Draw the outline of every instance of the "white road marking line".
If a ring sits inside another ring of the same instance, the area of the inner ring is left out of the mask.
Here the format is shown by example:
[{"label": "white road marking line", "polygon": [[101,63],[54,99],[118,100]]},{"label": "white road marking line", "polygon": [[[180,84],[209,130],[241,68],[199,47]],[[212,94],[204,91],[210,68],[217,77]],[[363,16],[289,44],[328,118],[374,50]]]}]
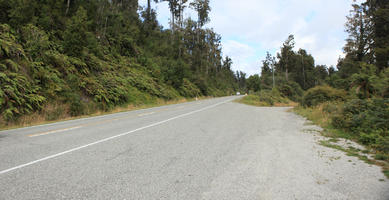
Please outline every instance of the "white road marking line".
[{"label": "white road marking line", "polygon": [[145,116],[154,114],[156,112],[151,112],[147,113],[140,114],[137,116]]},{"label": "white road marking line", "polygon": [[228,102],[232,100],[233,99],[230,99],[225,101],[205,107],[204,108],[193,111],[174,117],[158,122],[139,128],[135,129],[131,131],[120,134],[103,139],[99,140],[95,142],[74,148],[52,155],[33,161],[23,164],[7,169],[0,171],[0,175],[3,174],[22,168],[41,162],[47,160],[54,158],[73,152],[83,149],[87,147],[91,146],[111,140],[120,137],[139,131],[166,123],[167,122],[180,118],[200,112],[217,106]]},{"label": "white road marking line", "polygon": [[56,133],[68,131],[76,129],[83,127],[84,126],[75,126],[77,127],[72,127],[68,128],[55,130],[41,133],[33,134],[28,135],[28,137],[35,137],[45,135]]}]

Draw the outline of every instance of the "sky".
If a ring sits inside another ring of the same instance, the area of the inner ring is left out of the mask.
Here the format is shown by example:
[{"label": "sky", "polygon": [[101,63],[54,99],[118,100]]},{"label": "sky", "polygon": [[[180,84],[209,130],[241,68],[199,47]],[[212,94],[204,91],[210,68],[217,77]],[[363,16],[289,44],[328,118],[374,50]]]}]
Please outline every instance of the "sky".
[{"label": "sky", "polygon": [[[294,50],[301,48],[306,49],[315,59],[315,64],[318,65],[336,66],[338,58],[343,55],[342,47],[344,46],[347,35],[344,31],[344,25],[346,21],[346,17],[351,9],[352,0],[210,0],[211,9],[210,16],[211,21],[205,26],[213,29],[222,36],[223,56],[228,56],[232,58],[233,64],[232,69],[244,71],[249,75],[258,74],[262,65],[262,61],[266,56],[268,50],[274,57],[290,33],[294,35],[296,44]],[[163,3],[153,4],[153,8],[157,10],[158,20],[165,28],[169,28],[169,24],[170,13],[166,2]],[[196,14],[188,8],[184,16],[196,19]],[[140,6],[145,6],[147,1],[145,0],[139,0]]]}]

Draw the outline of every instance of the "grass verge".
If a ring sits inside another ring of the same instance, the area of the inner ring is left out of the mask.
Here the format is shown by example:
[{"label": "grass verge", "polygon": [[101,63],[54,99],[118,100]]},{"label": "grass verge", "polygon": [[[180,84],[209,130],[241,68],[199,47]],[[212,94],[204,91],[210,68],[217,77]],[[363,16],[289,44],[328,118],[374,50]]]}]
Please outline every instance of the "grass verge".
[{"label": "grass verge", "polygon": [[270,106],[279,107],[293,107],[299,105],[295,102],[294,102],[282,97],[263,97],[259,95],[248,95],[234,101],[245,104],[250,105],[264,107],[272,107]]},{"label": "grass verge", "polygon": [[[357,136],[346,132],[342,130],[335,128],[331,125],[331,114],[323,110],[326,106],[325,104],[321,104],[315,107],[306,107],[298,106],[293,108],[294,112],[306,118],[324,129],[321,133],[323,136],[330,137],[330,140],[320,141],[320,144],[327,147],[336,149],[345,152],[348,156],[352,156],[357,157],[361,160],[369,164],[373,164],[382,167],[382,170],[385,176],[389,179],[389,162],[388,162],[381,158],[383,155],[374,151],[371,147],[364,145],[367,149],[362,151],[351,147],[346,148],[337,144],[337,138],[342,138],[350,140],[359,143]],[[364,154],[368,153],[373,154],[373,159],[369,158],[365,155]]]},{"label": "grass verge", "polygon": [[[40,112],[36,112],[32,114],[23,116],[16,121],[6,123],[0,122],[0,131],[21,128],[26,127],[53,123],[62,121],[66,121],[97,116],[116,113],[156,107],[167,105],[177,104],[186,102],[195,101],[197,98],[179,98],[181,99],[169,100],[168,101],[161,99],[157,99],[154,103],[142,104],[138,105],[130,104],[123,106],[118,106],[111,110],[107,111],[103,111],[99,110],[94,112],[90,114],[77,116],[73,117],[68,114],[64,114],[62,113],[69,113],[63,111],[69,108],[65,105],[48,105],[44,110]],[[60,114],[51,120],[51,114],[57,110],[61,110]],[[201,97],[197,100],[207,99],[213,97]]]}]

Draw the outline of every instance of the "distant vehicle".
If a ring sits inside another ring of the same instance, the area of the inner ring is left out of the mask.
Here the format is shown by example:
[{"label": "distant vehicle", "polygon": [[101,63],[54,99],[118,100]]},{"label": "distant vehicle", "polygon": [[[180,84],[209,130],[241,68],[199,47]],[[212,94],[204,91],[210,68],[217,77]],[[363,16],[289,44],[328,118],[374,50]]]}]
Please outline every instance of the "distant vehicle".
[{"label": "distant vehicle", "polygon": [[240,95],[240,92],[237,92],[236,95]]}]

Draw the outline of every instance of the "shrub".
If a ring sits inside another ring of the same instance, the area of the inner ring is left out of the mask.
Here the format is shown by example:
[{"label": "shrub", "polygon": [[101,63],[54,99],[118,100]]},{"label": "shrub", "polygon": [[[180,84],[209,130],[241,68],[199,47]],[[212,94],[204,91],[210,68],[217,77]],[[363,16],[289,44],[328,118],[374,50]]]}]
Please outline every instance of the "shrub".
[{"label": "shrub", "polygon": [[185,77],[179,91],[182,96],[187,97],[195,97],[201,95],[199,88],[187,79]]},{"label": "shrub", "polygon": [[384,152],[389,153],[389,99],[354,99],[349,101],[348,101],[341,106],[332,117],[332,124],[335,128],[339,128],[348,132],[354,135],[361,143],[372,146],[378,150]]},{"label": "shrub", "polygon": [[389,153],[389,136],[384,136],[386,137],[380,137],[377,141],[377,142],[376,146],[377,150],[384,152]]},{"label": "shrub", "polygon": [[375,134],[371,134],[361,133],[360,136],[359,141],[363,144],[368,145],[375,144],[377,141],[378,136]]},{"label": "shrub", "polygon": [[345,129],[354,132],[370,132],[375,131],[381,134],[384,134],[384,132],[389,130],[389,99],[368,99],[364,100],[360,99],[353,99],[353,100],[346,102],[339,113],[340,117],[334,117],[336,118],[334,126],[336,127]]},{"label": "shrub", "polygon": [[303,96],[303,91],[298,83],[294,82],[287,82],[278,87],[278,89],[279,91],[282,96],[288,98],[293,101],[298,102],[300,101],[302,96]]},{"label": "shrub", "polygon": [[242,103],[259,106],[272,106],[276,104],[277,103],[287,104],[291,101],[281,96],[278,90],[274,89],[275,90],[262,90],[258,93],[254,95],[250,95],[246,96],[242,99]]},{"label": "shrub", "polygon": [[316,87],[309,89],[305,94],[303,98],[302,103],[304,106],[315,106],[321,103],[329,101],[343,101],[345,100],[347,95],[346,91],[337,89],[327,86],[316,86]]},{"label": "shrub", "polygon": [[72,94],[70,101],[69,114],[72,116],[77,116],[81,115],[86,114],[85,111],[86,111],[86,107],[85,103],[84,103],[79,95],[75,93]]}]

